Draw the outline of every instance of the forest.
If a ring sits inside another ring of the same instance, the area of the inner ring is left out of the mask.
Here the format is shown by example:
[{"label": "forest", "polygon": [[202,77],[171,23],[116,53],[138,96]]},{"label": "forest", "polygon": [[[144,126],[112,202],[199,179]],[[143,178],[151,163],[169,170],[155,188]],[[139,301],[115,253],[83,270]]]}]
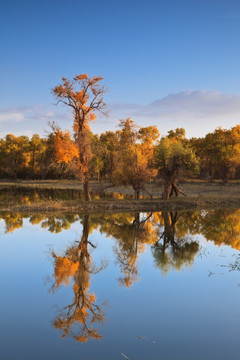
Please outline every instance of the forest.
[{"label": "forest", "polygon": [[62,77],[62,83],[53,89],[53,94],[57,101],[73,109],[73,131],[63,130],[55,123],[51,124],[49,133],[45,138],[35,134],[30,138],[26,136],[16,136],[9,134],[0,140],[0,179],[81,179],[84,188],[85,200],[90,200],[89,181],[96,181],[105,183],[109,186],[132,186],[135,194],[135,199],[139,199],[140,191],[145,192],[151,197],[144,184],[162,179],[164,183],[163,199],[167,200],[172,194],[179,195],[183,192],[177,187],[177,179],[182,178],[193,178],[209,180],[221,179],[225,184],[230,180],[240,178],[240,125],[227,129],[218,128],[204,137],[186,139],[185,128],[178,128],[169,130],[167,135],[163,136],[157,126],[151,125],[144,127],[138,125],[129,118],[120,121],[117,131],[106,131],[100,134],[95,134],[91,132],[89,124],[94,121],[98,112],[104,113],[105,104],[103,100],[104,88],[101,84],[102,76],[90,78],[87,74],[77,75],[72,81]]}]

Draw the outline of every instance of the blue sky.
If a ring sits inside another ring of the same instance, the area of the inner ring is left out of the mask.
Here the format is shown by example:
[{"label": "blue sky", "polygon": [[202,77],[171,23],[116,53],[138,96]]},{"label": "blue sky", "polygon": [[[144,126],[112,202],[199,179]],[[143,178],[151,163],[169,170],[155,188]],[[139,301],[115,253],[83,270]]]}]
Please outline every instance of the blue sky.
[{"label": "blue sky", "polygon": [[110,110],[109,118],[98,118],[92,130],[96,132],[116,129],[118,119],[130,116],[142,126],[156,124],[162,134],[175,127],[184,126],[188,136],[201,136],[219,126],[229,128],[240,122],[240,0],[233,0],[124,0],[118,1],[98,0],[52,0],[46,1],[2,0],[0,4],[0,31],[1,51],[0,66],[1,86],[0,109],[0,137],[9,133],[30,135],[36,132],[43,134],[48,128],[47,121],[55,120],[64,128],[71,129],[72,120],[71,113],[62,107],[54,107],[54,99],[50,91],[60,80],[63,75],[70,78],[77,73],[101,74],[108,89],[105,99]]}]

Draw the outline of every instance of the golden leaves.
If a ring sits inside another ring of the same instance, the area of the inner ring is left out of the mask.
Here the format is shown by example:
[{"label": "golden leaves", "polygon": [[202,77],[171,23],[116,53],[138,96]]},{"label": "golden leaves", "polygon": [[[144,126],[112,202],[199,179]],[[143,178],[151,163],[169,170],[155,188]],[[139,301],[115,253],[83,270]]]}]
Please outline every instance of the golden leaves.
[{"label": "golden leaves", "polygon": [[84,74],[77,75],[77,73],[74,78],[74,81],[78,81],[87,80],[88,78],[88,74],[86,73]]},{"label": "golden leaves", "polygon": [[56,258],[55,262],[54,275],[56,283],[56,287],[58,287],[62,284],[65,285],[69,285],[70,277],[74,276],[74,275],[78,269],[79,263],[77,262],[75,263],[67,258],[68,257],[62,257],[60,256]]},{"label": "golden leaves", "polygon": [[69,131],[61,131],[58,129],[56,129],[55,137],[54,139],[55,151],[55,155],[58,163],[62,162],[67,163],[71,162],[75,156],[77,159],[79,156],[78,149],[74,142],[71,140]]}]

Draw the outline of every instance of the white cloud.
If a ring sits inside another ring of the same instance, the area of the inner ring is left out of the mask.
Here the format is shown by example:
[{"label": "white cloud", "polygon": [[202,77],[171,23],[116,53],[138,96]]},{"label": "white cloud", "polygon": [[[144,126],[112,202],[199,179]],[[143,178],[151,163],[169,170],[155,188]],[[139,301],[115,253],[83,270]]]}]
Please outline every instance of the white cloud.
[{"label": "white cloud", "polygon": [[240,95],[234,94],[225,94],[214,91],[201,90],[199,91],[190,91],[171,94],[163,98],[157,100],[148,105],[128,104],[110,104],[110,120],[105,120],[111,127],[116,126],[117,120],[128,116],[138,123],[143,126],[152,125],[157,125],[162,135],[166,134],[168,130],[178,127],[185,127],[188,136],[202,136],[220,126],[224,128],[229,128],[234,126],[240,122]]},{"label": "white cloud", "polygon": [[11,121],[16,122],[20,121],[24,119],[24,115],[23,114],[16,111],[14,112],[7,113],[9,112],[4,112],[0,113],[0,123]]},{"label": "white cloud", "polygon": [[[201,90],[199,91],[190,91],[171,94],[163,98],[156,100],[150,104],[146,105],[136,104],[112,103],[108,105],[109,117],[99,117],[91,127],[94,132],[101,132],[109,130],[116,130],[119,119],[130,117],[136,122],[143,126],[153,125],[157,125],[161,134],[165,134],[171,129],[178,127],[184,127],[189,137],[193,136],[200,137],[220,126],[224,128],[230,128],[240,123],[240,95],[236,94],[225,94],[215,91]],[[21,134],[30,136],[36,132],[44,136],[44,131],[49,130],[48,122],[55,120],[62,128],[71,130],[72,126],[72,115],[71,111],[61,107],[49,106],[39,104],[34,106],[25,107],[0,110],[0,137],[4,136],[8,133]]]},{"label": "white cloud", "polygon": [[71,122],[69,122],[70,116],[69,112],[62,112],[59,108],[57,109],[53,106],[49,107],[42,104],[38,104],[33,106],[26,106],[15,108],[4,109],[0,109],[0,138],[7,134],[12,133],[17,136],[21,135],[25,135],[31,137],[34,133],[38,133],[43,136],[47,132],[51,130],[48,123],[54,121],[61,126],[66,127],[71,127]]}]

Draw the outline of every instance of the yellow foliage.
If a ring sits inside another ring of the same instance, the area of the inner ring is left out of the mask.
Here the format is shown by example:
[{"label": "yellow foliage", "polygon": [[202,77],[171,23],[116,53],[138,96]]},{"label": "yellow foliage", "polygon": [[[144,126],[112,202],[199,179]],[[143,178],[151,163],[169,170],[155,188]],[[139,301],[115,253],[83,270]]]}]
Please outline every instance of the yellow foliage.
[{"label": "yellow foliage", "polygon": [[55,150],[55,155],[58,163],[63,162],[68,163],[72,161],[74,157],[78,158],[79,156],[78,149],[74,142],[71,140],[69,131],[61,131],[58,129],[56,129],[55,140],[54,138]]},{"label": "yellow foliage", "polygon": [[81,336],[76,336],[74,337],[76,341],[83,343],[88,341],[88,336],[83,336],[79,335]]},{"label": "yellow foliage", "polygon": [[69,285],[69,279],[75,274],[78,269],[79,263],[75,263],[70,260],[66,257],[63,257],[59,256],[55,261],[54,278],[55,276],[56,282],[56,287],[58,287],[62,284],[67,285]]}]

